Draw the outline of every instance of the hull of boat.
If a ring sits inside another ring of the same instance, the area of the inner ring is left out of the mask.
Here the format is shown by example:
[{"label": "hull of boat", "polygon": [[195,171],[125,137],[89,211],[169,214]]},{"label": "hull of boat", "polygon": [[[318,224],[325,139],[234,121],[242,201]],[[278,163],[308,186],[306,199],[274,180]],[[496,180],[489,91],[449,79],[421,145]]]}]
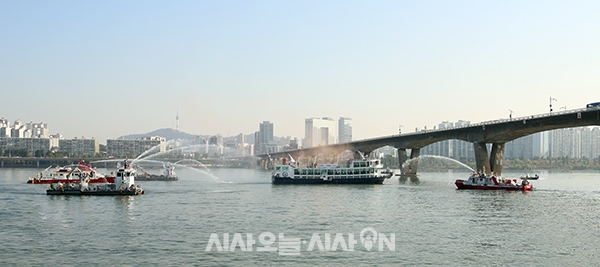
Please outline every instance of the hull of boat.
[{"label": "hull of boat", "polygon": [[518,191],[530,191],[533,189],[533,185],[529,184],[525,185],[516,185],[518,186],[512,185],[481,185],[465,184],[466,181],[462,180],[456,180],[455,184],[457,187],[457,189],[465,189],[486,190],[497,190]]},{"label": "hull of boat", "polygon": [[47,190],[47,195],[81,195],[81,191],[79,190]]},{"label": "hull of boat", "polygon": [[321,179],[301,179],[295,178],[295,179],[287,177],[272,177],[272,184],[383,184],[385,177],[362,178],[342,179],[344,178],[327,180]]},{"label": "hull of boat", "polygon": [[110,195],[114,196],[115,195],[139,195],[144,194],[144,191],[131,191],[127,190],[119,191],[90,191],[70,190],[47,190],[47,195],[95,195],[99,196]]}]

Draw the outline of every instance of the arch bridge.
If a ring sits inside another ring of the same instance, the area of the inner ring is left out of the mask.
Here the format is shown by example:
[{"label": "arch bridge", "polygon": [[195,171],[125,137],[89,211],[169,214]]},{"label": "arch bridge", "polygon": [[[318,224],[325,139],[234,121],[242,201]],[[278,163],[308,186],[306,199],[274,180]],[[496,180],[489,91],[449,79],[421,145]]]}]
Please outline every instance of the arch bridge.
[{"label": "arch bridge", "polygon": [[[418,160],[411,160],[407,166],[402,166],[407,160],[417,158],[420,154],[420,149],[430,144],[440,141],[454,139],[466,141],[473,144],[477,168],[477,171],[490,175],[494,173],[500,175],[502,171],[505,143],[524,136],[545,131],[566,128],[600,125],[600,105],[595,107],[535,115],[516,118],[487,121],[466,126],[432,130],[424,130],[417,132],[367,139],[345,143],[336,144],[258,155],[262,160],[264,168],[268,168],[273,161],[277,161],[290,155],[295,158],[303,157],[314,157],[318,155],[325,157],[334,158],[341,153],[348,150],[356,154],[361,152],[369,154],[376,149],[386,146],[391,146],[398,149],[398,157],[402,174],[412,175],[417,173],[418,165]],[[487,144],[492,144],[489,152]],[[410,156],[406,153],[410,148]]]}]

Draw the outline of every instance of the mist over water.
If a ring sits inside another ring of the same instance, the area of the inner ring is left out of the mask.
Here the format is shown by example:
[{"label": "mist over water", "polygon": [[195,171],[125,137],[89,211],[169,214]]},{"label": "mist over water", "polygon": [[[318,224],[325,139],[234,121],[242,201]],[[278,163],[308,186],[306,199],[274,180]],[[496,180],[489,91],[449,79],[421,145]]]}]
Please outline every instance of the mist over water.
[{"label": "mist over water", "polygon": [[[542,178],[534,183],[534,192],[455,190],[454,179],[464,179],[470,175],[469,169],[422,173],[409,182],[394,178],[386,180],[383,185],[271,185],[269,171],[241,169],[211,169],[214,175],[229,183],[217,183],[205,174],[192,169],[178,168],[179,181],[163,182],[143,181],[145,194],[133,197],[69,196],[45,196],[46,185],[33,185],[24,183],[38,169],[0,169],[0,252],[0,266],[47,265],[114,265],[117,258],[123,265],[207,265],[242,266],[297,265],[442,266],[535,266],[593,266],[600,261],[600,250],[596,244],[600,231],[600,172],[555,172],[535,171]],[[307,245],[303,245],[299,256],[281,256],[276,252],[257,252],[242,252],[239,248],[234,252],[205,252],[211,233],[254,233],[254,238],[266,231],[308,241],[314,233],[352,233],[357,236],[365,227],[371,227],[380,233],[395,233],[395,251],[364,250],[359,239],[355,251],[307,251]],[[508,177],[517,177],[525,173],[511,170],[502,174]]]}]

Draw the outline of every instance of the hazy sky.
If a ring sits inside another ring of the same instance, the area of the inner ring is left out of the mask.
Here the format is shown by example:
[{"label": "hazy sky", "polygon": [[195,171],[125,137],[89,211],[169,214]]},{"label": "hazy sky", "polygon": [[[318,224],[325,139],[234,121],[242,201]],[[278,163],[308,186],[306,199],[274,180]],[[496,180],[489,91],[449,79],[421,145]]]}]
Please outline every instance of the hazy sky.
[{"label": "hazy sky", "polygon": [[600,1],[257,1],[0,1],[0,86],[2,93],[0,115],[8,119],[49,123],[50,133],[62,133],[66,138],[83,137],[104,140],[124,135],[174,127],[177,109],[180,117],[180,130],[194,134],[236,135],[256,132],[262,120],[274,122],[274,135],[303,138],[305,117],[352,117],[355,140],[396,134],[401,123],[404,132],[412,132],[415,128],[432,127],[443,121],[467,120],[477,122],[509,117],[509,108],[515,117],[548,112],[551,95],[555,110],[585,107],[586,103],[600,101]]}]

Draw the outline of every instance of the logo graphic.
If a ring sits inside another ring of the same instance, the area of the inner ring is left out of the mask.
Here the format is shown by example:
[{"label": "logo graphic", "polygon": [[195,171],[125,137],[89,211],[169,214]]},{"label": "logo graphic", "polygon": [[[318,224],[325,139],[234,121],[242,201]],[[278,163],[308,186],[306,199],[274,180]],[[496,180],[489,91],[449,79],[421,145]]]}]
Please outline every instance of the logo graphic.
[{"label": "logo graphic", "polygon": [[[369,251],[373,248],[374,245],[377,240],[377,233],[373,228],[369,227],[363,229],[360,233],[360,238],[361,242],[365,248]],[[368,232],[369,233],[371,234],[369,236]]]},{"label": "logo graphic", "polygon": [[[287,237],[282,233],[276,234],[269,232],[262,232],[256,240],[252,233],[236,233],[232,234],[228,233],[222,233],[221,237],[216,233],[211,234],[204,252],[233,252],[239,250],[245,252],[278,252],[279,256],[287,255],[295,256],[300,255],[304,245],[304,251],[319,251],[323,252],[332,251],[355,251],[355,247],[358,243],[353,233],[344,234],[340,233],[333,234],[329,233],[313,233],[310,239],[306,239]],[[372,227],[368,227],[360,230],[360,241],[363,247],[368,251],[374,250],[376,246],[378,251],[384,251],[386,247],[390,251],[395,251],[395,234],[391,233],[387,234],[379,233]]]}]

